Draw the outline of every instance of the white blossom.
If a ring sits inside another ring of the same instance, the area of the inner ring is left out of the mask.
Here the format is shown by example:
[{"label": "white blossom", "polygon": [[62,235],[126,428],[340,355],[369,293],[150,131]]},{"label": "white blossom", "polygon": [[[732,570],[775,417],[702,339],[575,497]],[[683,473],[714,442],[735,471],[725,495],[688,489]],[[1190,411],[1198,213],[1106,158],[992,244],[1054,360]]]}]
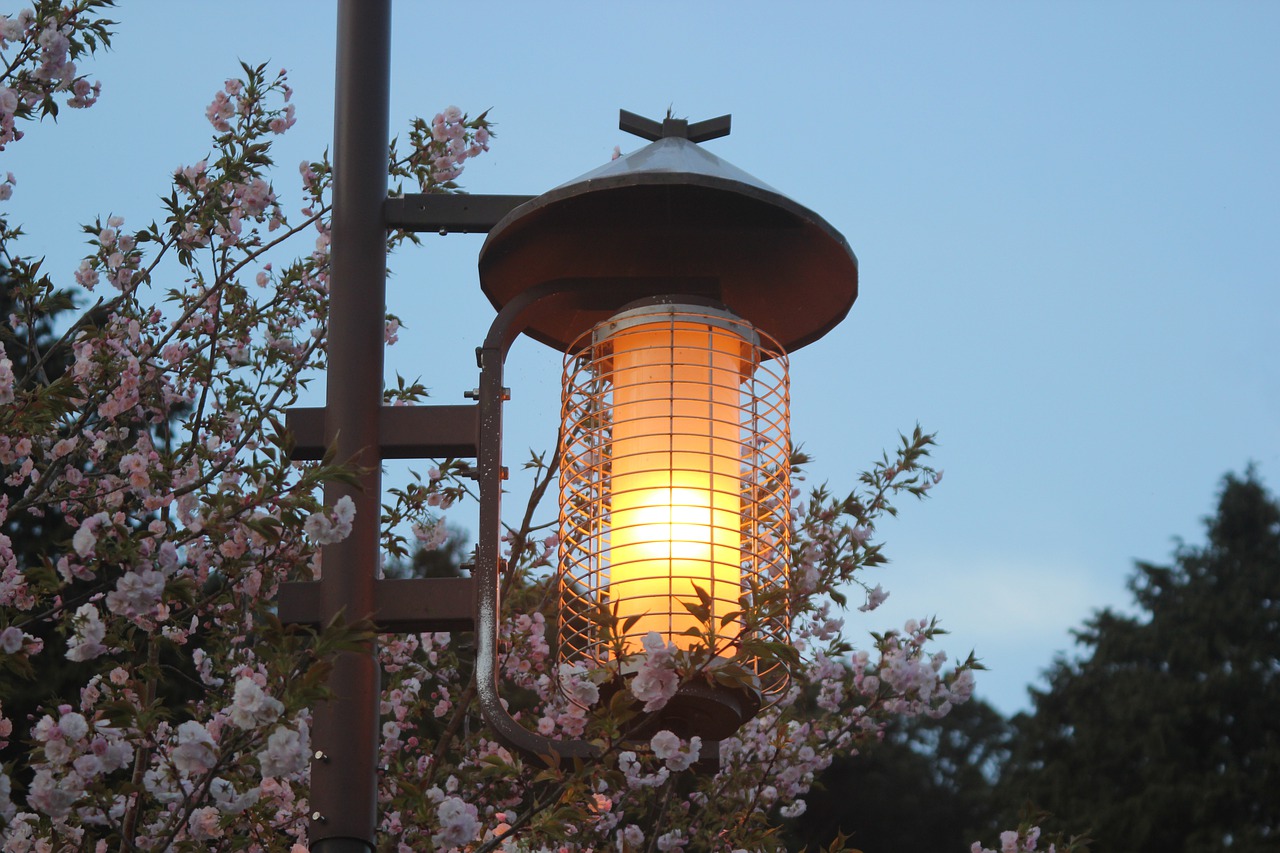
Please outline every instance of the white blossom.
[{"label": "white blossom", "polygon": [[182,723],[179,727],[177,733],[178,744],[171,753],[173,764],[180,774],[187,776],[206,772],[216,764],[216,756],[213,738],[199,722],[193,720]]},{"label": "white blossom", "polygon": [[308,745],[305,728],[300,731],[281,726],[268,737],[267,747],[257,755],[264,777],[286,776],[304,769],[307,764]]},{"label": "white blossom", "polygon": [[458,796],[449,796],[444,798],[437,809],[437,816],[440,826],[440,832],[432,836],[432,842],[439,848],[457,847],[470,843],[479,835],[480,826],[476,807],[466,803]]},{"label": "white blossom", "polygon": [[74,619],[75,633],[69,641],[66,656],[69,660],[82,661],[93,659],[106,652],[107,648],[102,644],[106,631],[98,610],[93,604],[84,604],[76,610]]},{"label": "white blossom", "polygon": [[231,710],[232,723],[243,729],[251,729],[275,721],[283,711],[283,704],[278,700],[265,693],[262,689],[252,678],[243,677],[236,682]]}]

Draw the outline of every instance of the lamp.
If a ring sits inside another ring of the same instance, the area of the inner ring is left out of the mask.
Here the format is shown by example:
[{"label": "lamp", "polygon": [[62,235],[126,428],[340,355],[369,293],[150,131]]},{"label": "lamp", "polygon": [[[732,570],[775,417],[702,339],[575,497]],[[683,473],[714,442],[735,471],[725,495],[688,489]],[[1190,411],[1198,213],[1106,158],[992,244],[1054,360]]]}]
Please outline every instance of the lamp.
[{"label": "lamp", "polygon": [[[477,558],[481,623],[497,611],[496,589],[500,462],[485,462],[486,446],[500,443],[501,363],[510,342],[520,331],[565,352],[562,410],[560,509],[560,652],[563,661],[608,666],[635,654],[650,631],[686,650],[706,647],[712,663],[731,659],[750,676],[741,687],[701,681],[685,684],[651,725],[714,739],[729,735],[786,683],[787,673],[777,660],[746,652],[788,639],[787,613],[775,607],[748,624],[742,615],[754,602],[786,592],[790,494],[787,353],[818,338],[842,319],[857,296],[857,262],[843,237],[818,216],[696,144],[729,133],[729,116],[691,125],[682,120],[651,121],[623,111],[621,126],[653,143],[515,208],[492,228],[479,257],[481,286],[500,312],[481,355],[481,527]],[[488,721],[519,745],[538,737],[506,721],[496,690],[496,624],[478,638],[480,698]],[[590,755],[589,747],[540,739],[534,751]]]},{"label": "lamp", "polygon": [[[641,639],[652,632],[684,649],[698,647],[706,630],[713,653],[723,657],[739,645],[744,592],[786,589],[790,490],[787,368],[785,355],[768,337],[728,311],[706,304],[649,303],[629,307],[592,329],[567,355],[563,385],[560,498],[560,590],[562,615],[608,609],[618,622],[603,632],[600,620],[561,618],[560,648],[595,666],[642,650]],[[781,667],[749,662],[769,693],[785,684]],[[786,641],[785,612],[755,627],[766,639]]]}]

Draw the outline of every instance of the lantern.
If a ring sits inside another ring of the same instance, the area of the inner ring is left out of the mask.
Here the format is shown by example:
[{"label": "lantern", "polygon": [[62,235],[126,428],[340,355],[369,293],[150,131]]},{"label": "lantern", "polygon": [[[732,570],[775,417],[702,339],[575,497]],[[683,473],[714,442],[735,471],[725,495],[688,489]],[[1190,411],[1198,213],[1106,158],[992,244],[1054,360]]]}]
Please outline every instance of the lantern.
[{"label": "lantern", "polygon": [[[786,591],[790,477],[786,357],[776,343],[727,310],[708,305],[659,303],[629,307],[594,327],[567,356],[563,387],[561,459],[560,542],[561,643],[573,656],[597,665],[641,651],[643,638],[652,632],[681,648],[692,649],[709,640],[715,656],[731,657],[741,638],[742,624],[735,616],[756,594]],[[755,627],[762,639],[786,640],[786,617],[783,612]],[[781,666],[750,663],[773,690],[785,683]],[[611,612],[617,622],[606,631],[598,620],[569,617],[594,611]]]},{"label": "lantern", "polygon": [[695,144],[728,132],[728,117],[692,125],[670,118],[660,124],[624,113],[622,126],[655,142],[516,207],[491,229],[480,256],[481,286],[499,312],[481,353],[480,421],[481,538],[476,557],[479,583],[477,678],[484,715],[505,739],[529,751],[583,757],[593,754],[590,744],[543,739],[509,719],[498,697],[496,654],[501,398],[501,366],[513,337],[523,332],[566,353],[562,395],[559,652],[563,662],[615,667],[626,676],[651,634],[690,652],[704,649],[709,669],[731,660],[739,679],[730,685],[703,679],[686,683],[650,725],[711,739],[729,735],[787,682],[779,659],[754,652],[787,640],[788,539],[790,494],[787,353],[816,340],[843,318],[857,295],[857,264],[844,238],[819,216]]}]

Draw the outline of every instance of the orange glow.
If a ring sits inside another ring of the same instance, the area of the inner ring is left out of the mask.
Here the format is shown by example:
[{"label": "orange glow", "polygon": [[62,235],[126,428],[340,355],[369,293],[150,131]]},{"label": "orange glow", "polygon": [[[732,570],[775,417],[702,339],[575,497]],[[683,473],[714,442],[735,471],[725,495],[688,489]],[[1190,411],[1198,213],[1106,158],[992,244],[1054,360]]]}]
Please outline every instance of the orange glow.
[{"label": "orange glow", "polygon": [[699,643],[681,633],[700,624],[681,603],[698,604],[697,586],[713,598],[712,613],[718,644],[737,638],[740,628],[736,621],[721,627],[719,618],[738,609],[742,571],[742,458],[739,410],[744,348],[750,346],[737,331],[710,322],[658,316],[617,329],[606,339],[611,346],[613,402],[611,465],[611,517],[608,554],[608,598],[622,621],[637,615],[638,621],[627,633],[627,653],[640,651],[640,641],[650,630],[686,649]]},{"label": "orange glow", "polygon": [[[600,666],[641,651],[650,631],[683,649],[701,648],[703,640],[683,633],[704,626],[684,605],[700,606],[699,588],[709,597],[713,651],[728,659],[738,654],[736,646],[747,638],[786,643],[790,620],[785,610],[759,608],[766,599],[777,602],[789,586],[790,473],[789,394],[786,354],[767,335],[720,306],[673,302],[630,306],[583,334],[567,352],[563,380],[558,583],[560,597],[559,642],[562,661]],[[778,695],[789,678],[783,663],[751,655],[739,661],[758,678],[765,695]],[[617,614],[615,631],[604,630],[601,611]],[[747,628],[741,618],[728,618],[746,608],[754,614]]]}]

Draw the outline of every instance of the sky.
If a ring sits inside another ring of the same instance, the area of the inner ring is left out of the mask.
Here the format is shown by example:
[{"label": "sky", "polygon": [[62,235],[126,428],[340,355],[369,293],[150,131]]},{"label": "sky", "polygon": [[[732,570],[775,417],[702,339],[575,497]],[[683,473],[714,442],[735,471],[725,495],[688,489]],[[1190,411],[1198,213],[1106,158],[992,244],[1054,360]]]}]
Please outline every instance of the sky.
[{"label": "sky", "polygon": [[[539,194],[644,143],[616,129],[619,107],[658,119],[669,109],[693,121],[732,113],[733,133],[706,147],[820,214],[847,237],[860,262],[860,297],[842,325],[792,357],[793,436],[816,459],[807,480],[842,490],[917,423],[938,436],[935,463],[946,475],[930,498],[879,529],[892,563],[866,577],[892,593],[881,609],[849,615],[846,632],[862,646],[868,633],[934,614],[951,633],[941,644],[957,659],[974,649],[987,666],[977,692],[1006,714],[1029,707],[1026,689],[1058,654],[1074,651],[1070,632],[1099,607],[1130,608],[1125,583],[1135,559],[1166,563],[1180,540],[1199,545],[1223,475],[1251,464],[1273,489],[1280,480],[1280,120],[1274,88],[1280,77],[1280,4],[1258,2],[886,3],[836,2],[490,2],[471,6],[398,0],[391,73],[393,133],[452,104],[497,122],[492,152],[468,164],[460,182],[471,192]],[[103,84],[102,102],[89,111],[69,111],[0,154],[0,167],[19,181],[5,212],[29,234],[24,252],[49,256],[47,268],[67,282],[84,251],[79,224],[115,212],[136,228],[156,217],[173,168],[200,160],[210,145],[204,108],[242,60],[290,69],[299,123],[277,146],[277,193],[297,199],[296,162],[317,157],[331,142],[336,12],[330,2],[123,2],[113,51],[81,65]],[[457,403],[476,380],[472,351],[493,318],[474,269],[481,236],[430,236],[394,258],[387,305],[409,328],[388,354],[388,375],[420,376],[438,402]],[[509,358],[508,456],[515,460],[554,441],[560,356],[527,340]]]}]

